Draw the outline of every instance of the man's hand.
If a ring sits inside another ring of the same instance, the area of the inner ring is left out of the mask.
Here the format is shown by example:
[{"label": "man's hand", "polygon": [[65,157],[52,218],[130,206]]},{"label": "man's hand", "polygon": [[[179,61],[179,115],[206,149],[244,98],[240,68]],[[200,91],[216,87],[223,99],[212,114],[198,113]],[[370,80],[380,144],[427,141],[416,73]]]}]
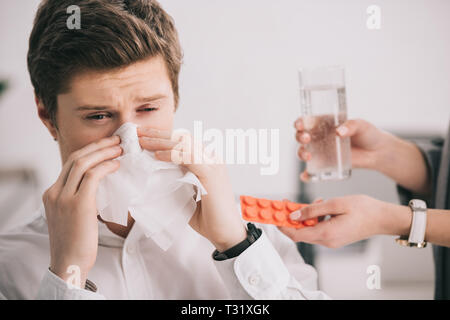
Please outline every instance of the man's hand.
[{"label": "man's hand", "polygon": [[100,180],[109,173],[113,172],[119,168],[119,161],[111,160],[117,157],[123,152],[119,144],[121,139],[117,136],[113,136],[88,145],[70,155],[68,159],[64,164],[61,172],[56,182],[44,193],[43,198],[48,225],[51,257],[50,270],[65,281],[70,275],[68,271],[69,266],[74,265],[79,267],[81,272],[80,286],[84,287],[88,272],[93,266],[96,260],[98,245],[98,225],[96,203],[96,194]]},{"label": "man's hand", "polygon": [[[158,160],[176,163],[185,167],[197,176],[209,194],[203,196],[200,205],[191,219],[190,224],[193,229],[206,238],[216,247],[219,252],[222,252],[237,244],[246,238],[246,230],[238,211],[226,169],[220,160],[204,155],[202,150],[194,151],[194,143],[182,144],[180,140],[172,139],[172,133],[169,131],[164,131],[142,127],[138,127],[138,134],[141,147],[151,152],[155,152],[155,156]],[[201,155],[203,163],[195,163],[195,155]],[[192,142],[190,136],[183,136]]]},{"label": "man's hand", "polygon": [[[338,248],[357,241],[363,240],[377,234],[404,235],[409,234],[412,216],[409,207],[391,204],[370,197],[365,195],[354,195],[337,198],[335,198],[325,201],[318,201],[291,214],[295,220],[303,221],[313,218],[319,218],[319,223],[315,226],[298,229],[283,227],[278,228],[295,242],[303,242],[322,245],[331,248]],[[330,219],[325,219],[327,215]]]}]

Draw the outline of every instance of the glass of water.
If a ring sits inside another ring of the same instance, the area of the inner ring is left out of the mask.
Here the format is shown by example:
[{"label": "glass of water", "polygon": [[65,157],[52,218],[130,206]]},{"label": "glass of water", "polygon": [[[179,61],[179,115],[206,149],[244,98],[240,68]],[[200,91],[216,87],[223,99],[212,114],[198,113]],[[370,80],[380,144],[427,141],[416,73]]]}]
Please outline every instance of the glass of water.
[{"label": "glass of water", "polygon": [[311,160],[307,162],[306,168],[310,181],[339,180],[345,179],[351,177],[351,153],[350,138],[342,138],[336,134],[336,128],[343,124],[347,119],[346,93],[345,86],[345,71],[343,67],[339,66],[331,67],[309,68],[301,68],[299,71],[301,106],[301,111],[305,132],[309,133],[311,137],[310,143],[306,145],[306,150],[311,153]]}]

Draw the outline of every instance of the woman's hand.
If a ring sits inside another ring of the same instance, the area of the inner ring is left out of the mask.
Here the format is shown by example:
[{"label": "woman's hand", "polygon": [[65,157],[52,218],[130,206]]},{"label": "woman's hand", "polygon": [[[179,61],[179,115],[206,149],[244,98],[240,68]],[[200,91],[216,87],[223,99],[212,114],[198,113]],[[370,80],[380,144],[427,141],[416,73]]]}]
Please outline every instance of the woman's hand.
[{"label": "woman's hand", "polygon": [[[421,152],[415,144],[397,137],[385,131],[379,129],[365,120],[358,119],[347,121],[336,129],[336,134],[341,137],[351,137],[351,146],[352,168],[363,168],[377,170],[392,179],[398,184],[411,191],[424,197],[429,196],[431,191],[431,182],[428,170],[427,165]],[[311,160],[312,156],[307,150],[307,146],[311,141],[311,137],[309,133],[305,131],[302,118],[298,118],[294,125],[296,129],[296,139],[301,145],[298,150],[298,155],[301,160],[306,161]],[[300,179],[306,182],[309,179],[306,171],[300,175]]]},{"label": "woman's hand", "polygon": [[[336,129],[336,135],[342,137],[351,137],[352,168],[360,168],[377,169],[380,157],[382,157],[383,151],[386,147],[394,138],[392,135],[377,128],[370,123],[364,120],[357,119],[347,121]],[[295,121],[294,126],[296,130],[296,139],[301,145],[298,150],[298,155],[301,160],[306,161],[310,161],[312,156],[307,147],[311,140],[311,135],[305,129],[302,117]],[[304,181],[308,181],[308,175],[306,171],[301,174],[300,178]]]},{"label": "woman's hand", "polygon": [[[320,200],[298,211],[291,213],[291,219],[302,221],[314,218],[319,218],[319,223],[315,226],[298,229],[283,227],[278,228],[295,242],[304,242],[314,244],[319,244],[331,248],[336,248],[371,237],[378,234],[403,235],[409,234],[412,216],[410,209],[406,206],[396,205],[378,200],[365,195],[354,195],[336,198],[325,201]],[[325,218],[329,215],[329,219]]]},{"label": "woman's hand", "polygon": [[208,239],[221,252],[225,251],[245,239],[247,235],[245,227],[240,217],[226,169],[219,159],[204,154],[201,146],[196,146],[189,135],[181,135],[176,137],[169,131],[163,131],[139,126],[137,130],[141,147],[149,151],[155,152],[155,156],[158,160],[176,163],[185,167],[197,176],[207,191],[208,195],[203,195],[201,202],[190,221],[191,227],[200,234]]}]

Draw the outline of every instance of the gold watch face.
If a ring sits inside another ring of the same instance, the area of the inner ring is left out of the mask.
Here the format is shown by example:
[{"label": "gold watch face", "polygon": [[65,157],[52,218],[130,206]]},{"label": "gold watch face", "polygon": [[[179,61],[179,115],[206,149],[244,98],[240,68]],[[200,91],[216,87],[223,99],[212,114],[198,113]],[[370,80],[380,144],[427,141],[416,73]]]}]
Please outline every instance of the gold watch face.
[{"label": "gold watch face", "polygon": [[409,247],[424,248],[427,246],[427,242],[425,241],[421,243],[409,243],[407,239],[397,238],[396,241],[398,244]]}]

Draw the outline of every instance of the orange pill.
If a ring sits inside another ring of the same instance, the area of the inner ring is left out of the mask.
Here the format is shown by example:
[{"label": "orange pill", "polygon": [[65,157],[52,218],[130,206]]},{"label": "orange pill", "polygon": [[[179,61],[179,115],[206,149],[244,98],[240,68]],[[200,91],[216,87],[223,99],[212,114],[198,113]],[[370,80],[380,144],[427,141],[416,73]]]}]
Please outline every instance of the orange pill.
[{"label": "orange pill", "polygon": [[295,224],[294,222],[294,227],[298,229],[306,227],[305,225],[299,222],[296,222],[299,224]]},{"label": "orange pill", "polygon": [[285,200],[281,201],[277,200],[271,200],[262,198],[258,198],[242,195],[240,197],[240,202],[242,213],[242,217],[247,221],[288,227],[301,228],[316,224],[318,219],[311,219],[305,223],[297,221],[291,220],[289,216],[290,213],[308,205],[306,204],[299,204]]},{"label": "orange pill", "polygon": [[247,217],[252,218],[256,217],[258,213],[256,208],[252,207],[248,207],[246,208],[245,209],[245,213]]},{"label": "orange pill", "polygon": [[270,201],[265,199],[258,199],[257,201],[259,206],[263,208],[267,208],[270,204]]},{"label": "orange pill", "polygon": [[300,204],[295,203],[291,202],[288,202],[286,205],[287,209],[292,212],[297,210],[301,208],[303,206]]},{"label": "orange pill", "polygon": [[283,202],[279,201],[272,201],[272,207],[277,210],[281,210],[285,207],[284,206]]},{"label": "orange pill", "polygon": [[304,221],[303,220],[303,224],[307,226],[313,226],[317,224],[317,219],[309,219]]},{"label": "orange pill", "polygon": [[244,196],[243,199],[243,200],[245,203],[246,204],[250,206],[252,206],[256,204],[256,199],[252,197],[248,196]]},{"label": "orange pill", "polygon": [[262,219],[266,220],[271,219],[272,214],[270,210],[266,209],[262,209],[259,214]]},{"label": "orange pill", "polygon": [[279,222],[285,221],[286,220],[286,216],[283,212],[279,211],[274,214],[274,216],[275,220]]}]

